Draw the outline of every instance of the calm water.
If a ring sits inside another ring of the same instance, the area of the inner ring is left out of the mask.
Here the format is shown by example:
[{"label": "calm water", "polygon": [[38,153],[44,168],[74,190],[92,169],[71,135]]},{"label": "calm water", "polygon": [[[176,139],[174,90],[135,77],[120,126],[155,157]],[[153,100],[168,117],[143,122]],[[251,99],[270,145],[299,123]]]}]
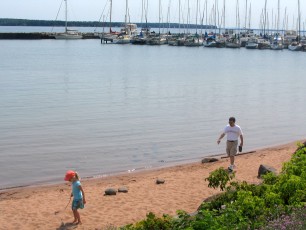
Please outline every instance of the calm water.
[{"label": "calm water", "polygon": [[29,41],[19,40],[0,40],[0,188],[41,183],[62,182],[65,171],[69,169],[77,169],[82,176],[96,176],[136,169],[140,169],[197,160],[205,156],[224,152],[224,140],[219,147],[215,142],[227,123],[228,117],[234,115],[245,134],[245,151],[306,138],[305,106],[306,64],[306,53],[300,52],[235,49],[218,49],[159,46],[101,45],[99,40],[80,40],[76,41],[42,40]]}]

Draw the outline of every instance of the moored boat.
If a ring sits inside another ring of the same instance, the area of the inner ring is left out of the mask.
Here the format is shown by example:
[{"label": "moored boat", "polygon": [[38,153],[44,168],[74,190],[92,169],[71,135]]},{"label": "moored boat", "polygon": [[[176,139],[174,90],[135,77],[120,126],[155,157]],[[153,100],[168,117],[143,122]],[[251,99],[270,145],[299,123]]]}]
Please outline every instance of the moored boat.
[{"label": "moored boat", "polygon": [[303,47],[303,45],[299,42],[293,42],[288,46],[288,50],[293,51],[302,51]]},{"label": "moored boat", "polygon": [[259,39],[258,40],[258,49],[262,50],[266,49],[270,49],[271,45],[269,41],[263,38]]},{"label": "moored boat", "polygon": [[184,43],[185,46],[193,47],[202,46],[203,44],[203,39],[197,34],[193,35],[191,35],[187,37]]},{"label": "moored boat", "polygon": [[278,35],[276,35],[273,39],[270,46],[270,49],[275,50],[283,50],[284,46],[283,45],[283,41],[282,37],[281,37]]},{"label": "moored boat", "polygon": [[240,48],[241,46],[239,36],[237,36],[236,34],[234,35],[230,38],[226,40],[225,44],[226,48]]},{"label": "moored boat", "polygon": [[63,0],[65,1],[65,32],[61,33],[57,33],[54,35],[55,39],[69,40],[78,39],[82,39],[82,34],[76,30],[68,29],[68,25],[67,27],[68,21],[67,4],[67,0]]},{"label": "moored boat", "polygon": [[206,39],[203,44],[205,48],[206,47],[211,47],[209,48],[213,47],[216,47],[216,41],[215,36],[213,36],[206,38]]},{"label": "moored boat", "polygon": [[245,46],[246,49],[257,49],[258,47],[258,39],[255,37],[250,37]]}]

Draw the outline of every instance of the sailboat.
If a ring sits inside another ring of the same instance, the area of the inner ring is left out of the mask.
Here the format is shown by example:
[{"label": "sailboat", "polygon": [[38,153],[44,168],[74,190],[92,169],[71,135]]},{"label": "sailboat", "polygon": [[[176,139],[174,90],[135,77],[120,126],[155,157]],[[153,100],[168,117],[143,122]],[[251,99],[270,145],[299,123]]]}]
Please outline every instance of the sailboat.
[{"label": "sailboat", "polygon": [[300,51],[303,49],[303,45],[300,42],[300,19],[301,21],[300,15],[301,17],[300,12],[300,0],[298,0],[298,25],[299,23],[298,28],[298,33],[296,41],[291,43],[288,47],[289,50],[292,51]]},{"label": "sailboat", "polygon": [[217,24],[216,20],[217,8],[217,1],[215,0],[215,3],[213,8],[214,12],[214,25],[215,31],[210,37],[206,32],[205,35],[205,39],[206,37],[204,44],[203,42],[204,47],[216,47],[216,31],[217,25],[215,24]]},{"label": "sailboat", "polygon": [[262,37],[258,39],[258,49],[262,50],[266,49],[270,49],[270,41],[268,39],[268,35],[266,33],[267,17],[267,0],[265,0],[265,4],[264,9],[262,15],[262,21],[263,31],[263,35]]},{"label": "sailboat", "polygon": [[124,27],[122,28],[120,33],[117,38],[113,39],[113,43],[116,44],[128,44],[131,42],[132,38],[133,37],[137,35],[137,25],[135,24],[127,23],[128,11],[128,0],[126,0],[126,5],[125,22]]},{"label": "sailboat", "polygon": [[250,37],[246,43],[245,48],[248,49],[257,49],[258,47],[258,38],[254,36],[252,37]]},{"label": "sailboat", "polygon": [[172,37],[168,38],[168,45],[173,46],[184,46],[185,41],[186,37],[185,39],[185,34],[182,34],[181,31],[181,0],[179,0],[178,5],[179,3],[179,33],[176,35],[172,35]]},{"label": "sailboat", "polygon": [[270,46],[271,49],[274,50],[282,50],[283,48],[283,38],[280,36],[279,31],[279,23],[280,11],[279,13],[280,9],[280,0],[278,0],[278,8],[277,25],[277,32],[274,37]]},{"label": "sailboat", "polygon": [[148,0],[142,0],[142,13],[141,22],[142,24],[143,15],[144,13],[145,19],[145,26],[142,26],[140,33],[134,36],[133,37],[131,40],[131,44],[138,45],[145,45],[146,43],[147,38],[150,34],[150,27],[149,29],[147,20],[148,16]]},{"label": "sailboat", "polygon": [[[197,27],[198,27],[197,23],[198,17],[198,13],[199,1],[197,0],[197,6],[196,11],[197,9],[196,16],[196,33],[194,34],[189,35],[185,40],[184,44],[185,46],[194,47],[201,46],[203,45],[203,41],[202,36],[197,33]],[[190,13],[189,0],[188,1],[188,12],[187,21],[189,24],[190,20]]]},{"label": "sailboat", "polygon": [[150,37],[148,37],[147,41],[146,39],[146,44],[151,45],[163,45],[167,44],[167,39],[166,35],[162,34],[161,33],[160,29],[161,25],[161,0],[159,0],[159,33],[157,35],[154,33],[152,33]]},{"label": "sailboat", "polygon": [[108,41],[113,42],[113,40],[117,38],[119,33],[120,32],[112,31],[112,0],[110,0],[109,17],[109,33],[104,33],[104,31],[100,34],[101,42],[102,43],[103,41],[107,43]]},{"label": "sailboat", "polygon": [[[231,37],[228,38],[228,40],[226,40],[225,44],[226,48],[240,48],[241,46],[240,38],[240,34],[238,33],[239,34],[234,33],[236,34],[232,34]],[[238,32],[240,29],[239,6],[239,0],[237,0],[236,7],[236,25],[238,25]]]},{"label": "sailboat", "polygon": [[67,22],[67,17],[68,13],[67,6],[67,0],[63,0],[65,1],[65,32],[63,33],[57,33],[54,37],[57,39],[71,40],[74,39],[80,39],[82,38],[82,34],[80,33],[76,30],[74,30],[68,29]]}]

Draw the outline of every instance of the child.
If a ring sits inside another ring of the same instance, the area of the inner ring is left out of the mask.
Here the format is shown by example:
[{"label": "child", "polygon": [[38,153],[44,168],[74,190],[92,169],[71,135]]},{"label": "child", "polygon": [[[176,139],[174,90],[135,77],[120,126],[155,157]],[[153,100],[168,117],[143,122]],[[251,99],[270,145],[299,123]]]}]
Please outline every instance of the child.
[{"label": "child", "polygon": [[79,177],[77,173],[78,172],[76,172],[69,170],[68,172],[67,170],[64,180],[66,181],[70,181],[72,184],[72,189],[71,198],[73,195],[72,209],[74,217],[74,219],[73,223],[80,224],[82,224],[79,212],[78,211],[79,208],[83,209],[84,208],[84,204],[86,204],[85,195],[85,194],[81,185]]}]

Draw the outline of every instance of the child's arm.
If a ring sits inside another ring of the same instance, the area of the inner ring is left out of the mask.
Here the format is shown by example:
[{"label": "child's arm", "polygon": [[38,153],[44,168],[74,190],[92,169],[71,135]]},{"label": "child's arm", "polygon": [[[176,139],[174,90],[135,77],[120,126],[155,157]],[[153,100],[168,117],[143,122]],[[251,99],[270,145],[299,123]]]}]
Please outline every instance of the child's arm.
[{"label": "child's arm", "polygon": [[83,203],[86,204],[85,194],[83,189],[81,185],[79,187],[80,191],[81,190],[83,197]]}]

